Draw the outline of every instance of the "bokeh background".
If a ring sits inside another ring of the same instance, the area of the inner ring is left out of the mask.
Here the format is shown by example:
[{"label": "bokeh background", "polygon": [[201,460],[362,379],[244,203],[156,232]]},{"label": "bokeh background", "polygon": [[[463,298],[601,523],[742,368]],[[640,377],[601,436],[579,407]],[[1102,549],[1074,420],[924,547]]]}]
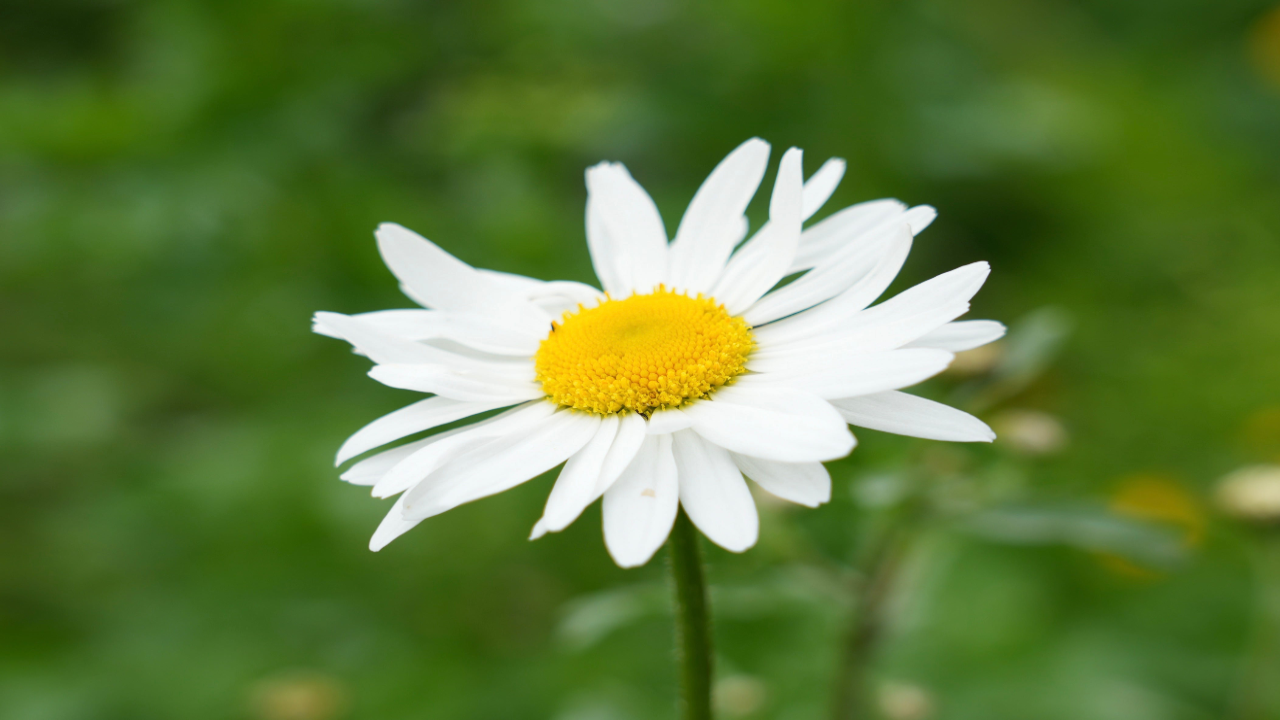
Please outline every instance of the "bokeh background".
[{"label": "bokeh background", "polygon": [[995,350],[968,354],[921,392],[974,410],[1003,434],[993,446],[954,446],[863,431],[855,454],[833,465],[834,502],[813,512],[764,502],[761,544],[741,557],[710,549],[723,718],[828,718],[837,677],[856,677],[867,716],[904,720],[1134,720],[1280,717],[1271,662],[1280,605],[1273,535],[1215,504],[1217,479],[1243,466],[1280,462],[1280,13],[1273,0],[931,0],[696,2],[315,0],[4,0],[0,11],[0,717],[21,720],[639,719],[671,717],[675,684],[663,559],[623,572],[606,555],[595,508],[564,533],[526,542],[551,483],[548,477],[433,519],[376,555],[365,544],[387,505],[338,480],[332,454],[349,432],[415,397],[374,383],[344,344],[309,333],[310,313],[409,307],[377,256],[371,232],[381,220],[407,224],[472,264],[540,277],[593,281],[583,238],[583,168],[602,159],[622,160],[652,192],[670,228],[717,159],[750,135],[805,148],[809,172],[830,155],[848,158],[850,171],[828,208],[882,196],[935,205],[941,216],[918,240],[897,289],[976,259],[995,268],[972,316],[1005,320],[1013,331]]}]

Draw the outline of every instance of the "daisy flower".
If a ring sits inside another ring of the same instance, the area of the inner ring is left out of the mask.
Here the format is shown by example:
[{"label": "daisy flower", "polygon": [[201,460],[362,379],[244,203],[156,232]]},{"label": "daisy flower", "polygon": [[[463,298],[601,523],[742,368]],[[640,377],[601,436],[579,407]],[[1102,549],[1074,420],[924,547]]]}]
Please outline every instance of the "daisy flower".
[{"label": "daisy flower", "polygon": [[520,484],[564,464],[531,537],[563,529],[602,497],[604,540],[610,554],[621,567],[642,566],[664,542],[681,507],[707,538],[729,551],[744,552],[758,539],[758,514],[745,477],[779,498],[813,507],[830,499],[831,481],[822,463],[848,455],[856,443],[848,425],[937,440],[990,442],[995,436],[983,422],[959,410],[899,391],[945,370],[955,353],[999,339],[1005,328],[995,321],[957,321],[990,271],[986,262],[958,268],[872,306],[895,278],[917,234],[935,218],[934,209],[882,199],[850,206],[805,229],[803,223],[825,203],[844,173],[844,161],[831,159],[805,182],[799,149],[791,148],[781,158],[765,224],[749,238],[745,211],[767,171],[770,146],[753,138],[732,151],[699,187],[670,242],[656,204],[621,164],[604,162],[587,170],[586,238],[601,290],[578,282],[540,280],[471,267],[417,234],[391,223],[376,229],[378,249],[407,296],[423,307],[356,314],[316,313],[315,331],[347,341],[376,364],[368,374],[386,385],[432,395],[359,429],[338,451],[337,464],[423,431],[497,410],[501,413],[366,457],[341,475],[348,482],[371,487],[375,498],[399,497],[370,542],[378,550],[425,519]]}]

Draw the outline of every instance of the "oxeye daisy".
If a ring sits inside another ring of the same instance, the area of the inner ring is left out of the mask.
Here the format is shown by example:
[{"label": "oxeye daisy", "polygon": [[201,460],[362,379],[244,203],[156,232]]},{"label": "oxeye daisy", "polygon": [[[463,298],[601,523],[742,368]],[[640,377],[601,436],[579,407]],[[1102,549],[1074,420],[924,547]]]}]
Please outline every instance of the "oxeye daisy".
[{"label": "oxeye daisy", "polygon": [[620,163],[602,163],[587,170],[586,237],[602,290],[576,282],[539,280],[471,267],[399,224],[384,224],[375,231],[380,253],[406,294],[424,308],[353,314],[316,313],[315,331],[345,340],[375,363],[369,375],[389,386],[432,395],[359,429],[338,451],[337,463],[441,425],[498,410],[497,415],[368,456],[341,474],[350,483],[370,486],[378,498],[399,497],[370,542],[375,551],[428,517],[515,486],[565,463],[531,536],[560,531],[602,497],[605,544],[619,566],[644,565],[668,537],[680,507],[708,539],[733,552],[747,550],[758,538],[758,516],[746,478],[782,499],[813,507],[830,499],[831,481],[822,463],[848,455],[856,443],[849,425],[938,440],[991,441],[995,436],[983,422],[964,412],[900,391],[945,370],[955,353],[998,339],[1005,329],[996,321],[958,321],[989,272],[986,262],[958,268],[872,306],[896,276],[916,235],[936,217],[933,208],[880,199],[846,208],[805,229],[803,223],[825,203],[844,173],[844,161],[831,159],[805,182],[798,148],[783,154],[769,203],[769,220],[749,238],[745,211],[767,171],[770,145],[753,138],[728,154],[696,192],[670,243],[656,205]]}]

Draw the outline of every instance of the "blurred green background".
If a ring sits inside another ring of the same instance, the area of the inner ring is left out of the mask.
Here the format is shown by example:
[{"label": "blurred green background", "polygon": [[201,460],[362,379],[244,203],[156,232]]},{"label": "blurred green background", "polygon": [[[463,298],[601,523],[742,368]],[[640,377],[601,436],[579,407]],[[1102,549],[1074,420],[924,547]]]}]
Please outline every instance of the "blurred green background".
[{"label": "blurred green background", "polygon": [[[583,236],[583,168],[604,158],[623,161],[656,198],[670,230],[709,168],[747,136],[805,148],[808,171],[833,154],[849,159],[849,173],[828,208],[887,195],[939,208],[896,288],[981,258],[995,269],[972,314],[1009,321],[1014,331],[995,351],[973,354],[922,392],[973,409],[1003,433],[993,447],[954,446],[863,431],[853,457],[833,464],[834,502],[815,511],[764,504],[760,546],[741,556],[710,550],[724,718],[826,718],[849,627],[877,626],[864,677],[874,714],[894,720],[1133,720],[1268,717],[1265,640],[1266,536],[1215,509],[1215,480],[1242,465],[1280,462],[1280,9],[1270,0],[926,0],[705,2],[310,0],[3,0],[0,28],[0,718],[19,720],[638,719],[671,717],[675,684],[662,557],[637,571],[618,570],[604,551],[595,508],[564,533],[526,542],[551,484],[548,477],[433,519],[375,555],[365,545],[387,505],[338,480],[332,454],[349,432],[416,397],[375,384],[344,344],[309,333],[310,313],[410,307],[377,255],[371,232],[379,221],[402,222],[473,264],[540,277],[593,281]],[[870,572],[893,580],[872,614],[856,612]]]}]

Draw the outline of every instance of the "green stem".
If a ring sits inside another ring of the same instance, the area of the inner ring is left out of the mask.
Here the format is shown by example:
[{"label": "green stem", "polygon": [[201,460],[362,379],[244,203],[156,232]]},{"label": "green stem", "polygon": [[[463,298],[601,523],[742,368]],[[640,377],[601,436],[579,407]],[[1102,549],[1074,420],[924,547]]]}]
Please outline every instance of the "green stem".
[{"label": "green stem", "polygon": [[888,597],[908,546],[907,531],[900,527],[890,527],[873,547],[865,564],[865,573],[854,597],[854,615],[846,633],[836,674],[836,687],[832,716],[834,720],[859,720],[874,716],[868,677],[881,638],[883,605]]},{"label": "green stem", "polygon": [[680,717],[684,720],[711,720],[712,643],[705,582],[700,554],[698,533],[682,509],[678,513],[669,541],[671,566],[675,589],[675,617],[677,658],[680,676]]}]

